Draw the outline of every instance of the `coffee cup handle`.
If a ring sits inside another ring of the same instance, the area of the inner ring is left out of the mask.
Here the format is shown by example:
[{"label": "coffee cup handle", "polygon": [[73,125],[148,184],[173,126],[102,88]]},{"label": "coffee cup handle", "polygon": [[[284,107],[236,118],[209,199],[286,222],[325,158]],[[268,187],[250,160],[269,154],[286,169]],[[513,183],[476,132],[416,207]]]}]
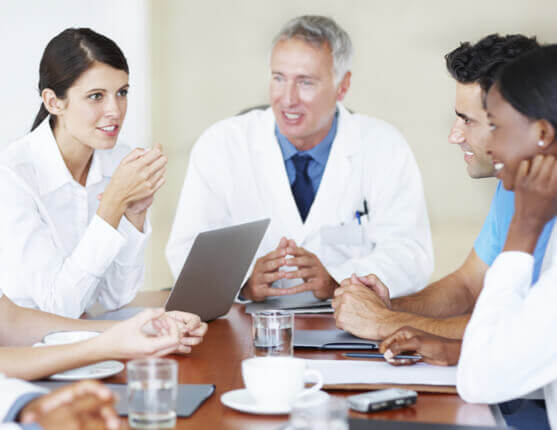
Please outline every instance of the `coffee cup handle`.
[{"label": "coffee cup handle", "polygon": [[316,379],[317,381],[312,387],[305,389],[300,393],[299,397],[305,396],[311,394],[318,392],[323,386],[323,378],[321,372],[316,369],[307,369],[304,373],[304,382],[308,379]]}]

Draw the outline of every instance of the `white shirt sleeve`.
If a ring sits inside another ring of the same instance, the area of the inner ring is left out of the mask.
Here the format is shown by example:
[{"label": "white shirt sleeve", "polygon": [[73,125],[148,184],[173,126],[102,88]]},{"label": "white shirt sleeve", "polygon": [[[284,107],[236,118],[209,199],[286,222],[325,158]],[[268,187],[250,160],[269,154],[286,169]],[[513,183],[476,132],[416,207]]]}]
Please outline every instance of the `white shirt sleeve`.
[{"label": "white shirt sleeve", "polygon": [[74,249],[70,250],[53,233],[53,226],[39,200],[33,197],[33,193],[8,169],[0,169],[0,199],[2,206],[0,213],[0,236],[3,242],[0,276],[0,283],[5,293],[15,301],[26,306],[33,306],[45,311],[68,317],[79,317],[92,302],[96,293],[101,302],[110,309],[122,306],[134,297],[140,285],[143,275],[142,251],[148,234],[134,233],[126,220],[121,221],[118,231],[95,214]]},{"label": "white shirt sleeve", "polygon": [[27,394],[45,392],[46,390],[21,380],[9,378],[5,378],[0,375],[0,428],[5,429],[1,426],[5,425],[9,427],[7,424],[1,424],[6,417],[11,408],[18,399],[19,398]]},{"label": "white shirt sleeve", "polygon": [[470,402],[485,403],[496,403],[523,396],[557,379],[557,344],[554,340],[554,336],[557,331],[557,320],[554,316],[557,299],[557,266],[554,265],[542,273],[537,283],[530,288],[534,259],[530,254],[519,252],[503,252],[496,259],[486,275],[483,289],[476,304],[472,317],[466,329],[457,374],[457,389],[463,399]]}]

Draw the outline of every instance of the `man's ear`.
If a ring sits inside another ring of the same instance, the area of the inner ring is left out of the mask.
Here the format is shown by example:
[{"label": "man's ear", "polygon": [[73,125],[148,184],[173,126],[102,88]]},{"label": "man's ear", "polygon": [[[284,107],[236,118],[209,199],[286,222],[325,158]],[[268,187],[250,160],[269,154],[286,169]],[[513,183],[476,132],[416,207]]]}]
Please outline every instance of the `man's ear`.
[{"label": "man's ear", "polygon": [[344,76],[341,81],[338,88],[337,93],[337,101],[342,101],[344,98],[350,86],[351,73],[349,70]]},{"label": "man's ear", "polygon": [[51,88],[47,88],[42,91],[41,96],[44,105],[48,112],[53,115],[57,116],[62,112],[63,108],[63,104],[62,100],[57,97],[55,92]]}]

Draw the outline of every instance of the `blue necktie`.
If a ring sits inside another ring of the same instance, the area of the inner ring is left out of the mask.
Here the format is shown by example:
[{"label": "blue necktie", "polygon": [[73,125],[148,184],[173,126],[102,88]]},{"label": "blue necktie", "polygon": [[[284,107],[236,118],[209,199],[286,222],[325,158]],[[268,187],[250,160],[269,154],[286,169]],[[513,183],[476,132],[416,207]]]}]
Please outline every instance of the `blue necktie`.
[{"label": "blue necktie", "polygon": [[315,196],[312,183],[308,173],[308,169],[309,163],[312,158],[309,154],[304,155],[296,154],[292,158],[296,171],[296,177],[291,187],[301,218],[305,222]]}]

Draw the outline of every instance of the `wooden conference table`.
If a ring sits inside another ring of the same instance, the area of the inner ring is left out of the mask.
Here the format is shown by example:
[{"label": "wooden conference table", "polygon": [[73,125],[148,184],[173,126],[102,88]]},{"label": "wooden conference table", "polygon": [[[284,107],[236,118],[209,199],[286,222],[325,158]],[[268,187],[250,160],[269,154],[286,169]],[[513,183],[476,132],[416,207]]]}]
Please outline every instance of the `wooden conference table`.
[{"label": "wooden conference table", "polygon": [[[179,383],[188,384],[214,384],[216,388],[214,393],[190,418],[178,419],[176,429],[255,429],[260,430],[280,428],[288,419],[288,415],[276,416],[266,416],[245,414],[228,408],[221,403],[220,398],[223,393],[244,387],[241,372],[241,361],[254,355],[251,334],[251,317],[244,313],[244,307],[236,303],[227,315],[209,323],[209,329],[203,343],[195,348],[189,355],[184,356],[172,355],[179,362]],[[367,414],[350,411],[350,416],[356,418],[365,418],[474,425],[495,425],[495,421],[489,407],[485,405],[469,404],[465,402],[456,394],[419,393],[416,405],[398,410]],[[296,315],[295,320],[295,329],[331,329],[335,327],[333,315]],[[169,292],[141,292],[130,306],[162,306]],[[341,352],[303,351],[295,350],[293,355],[304,358],[343,359]],[[126,383],[125,371],[105,382]],[[345,396],[359,392],[353,391],[327,391],[334,396]]]}]

